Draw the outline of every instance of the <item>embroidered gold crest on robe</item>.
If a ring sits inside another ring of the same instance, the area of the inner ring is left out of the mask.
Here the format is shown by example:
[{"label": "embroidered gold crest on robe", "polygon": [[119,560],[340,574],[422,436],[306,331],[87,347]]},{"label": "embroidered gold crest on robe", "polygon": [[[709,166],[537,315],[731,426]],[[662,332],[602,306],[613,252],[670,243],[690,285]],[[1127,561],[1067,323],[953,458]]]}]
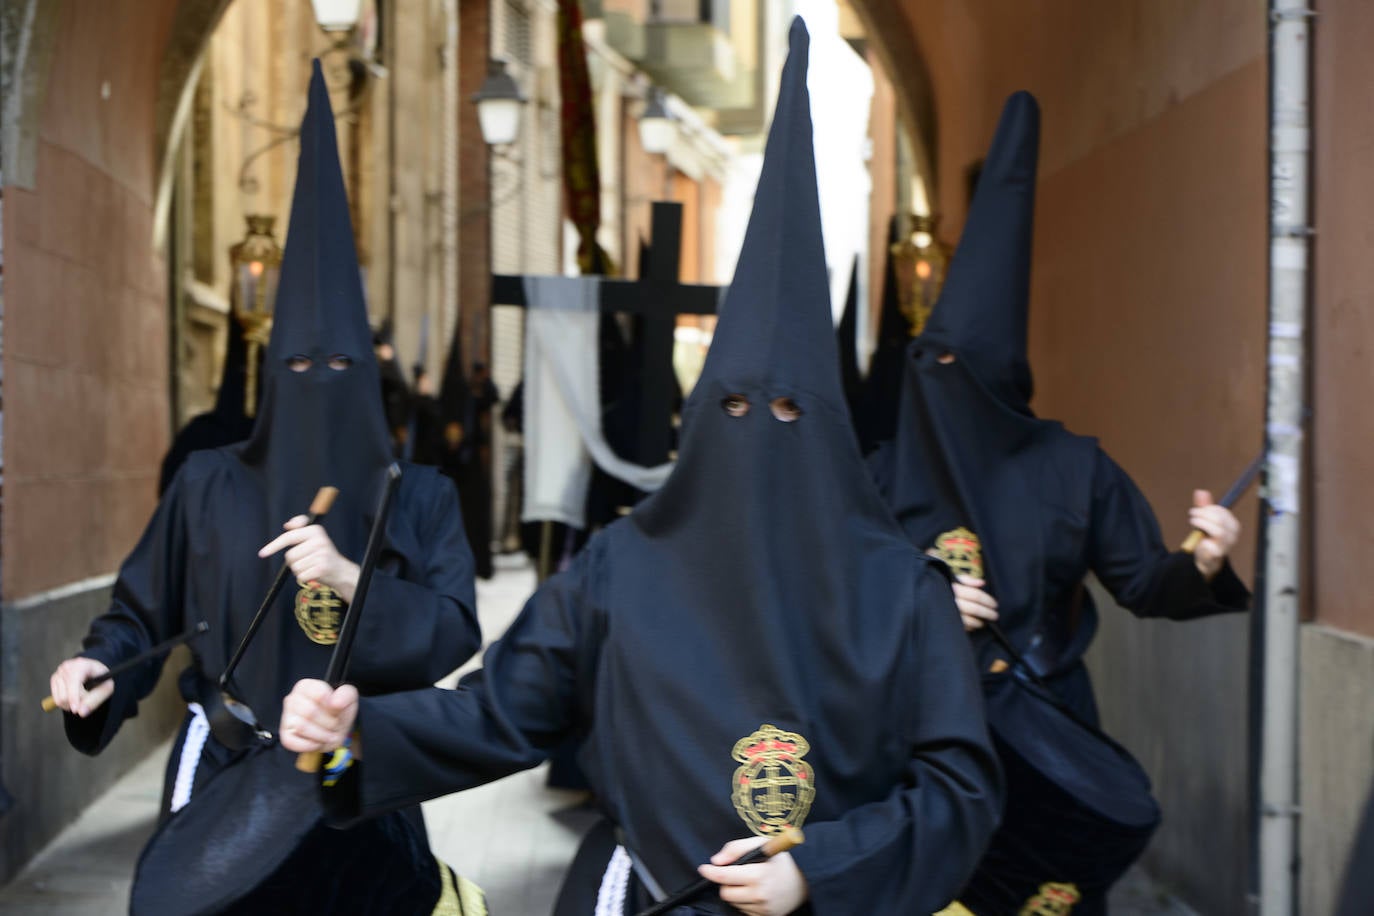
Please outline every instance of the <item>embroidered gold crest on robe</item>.
[{"label": "embroidered gold crest on robe", "polygon": [[1018,916],[1067,916],[1072,910],[1082,897],[1076,886],[1068,883],[1050,882],[1041,885],[1038,893],[1029,899]]},{"label": "embroidered gold crest on robe", "polygon": [[946,563],[955,574],[982,579],[984,570],[981,552],[981,543],[977,535],[967,528],[959,527],[938,536],[928,552]]},{"label": "embroidered gold crest on robe", "polygon": [[321,645],[332,645],[337,642],[342,621],[344,603],[330,587],[322,585],[300,587],[295,602],[295,614],[297,622],[310,640]]},{"label": "embroidered gold crest on robe", "polygon": [[732,751],[732,757],[742,765],[734,772],[732,799],[738,813],[752,832],[758,835],[772,836],[789,827],[801,827],[808,813],[815,795],[814,769],[802,759],[810,749],[809,743],[800,735],[765,724],[756,732],[739,740]]}]

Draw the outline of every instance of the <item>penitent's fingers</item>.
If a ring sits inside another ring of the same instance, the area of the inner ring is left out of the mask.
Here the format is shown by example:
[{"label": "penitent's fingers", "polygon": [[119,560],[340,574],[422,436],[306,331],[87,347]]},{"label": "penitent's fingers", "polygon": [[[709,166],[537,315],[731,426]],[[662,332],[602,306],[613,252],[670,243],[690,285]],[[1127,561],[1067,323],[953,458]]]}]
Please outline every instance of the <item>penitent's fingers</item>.
[{"label": "penitent's fingers", "polygon": [[262,547],[258,552],[259,557],[266,558],[278,552],[284,548],[295,546],[310,537],[309,529],[295,529],[282,534]]},{"label": "penitent's fingers", "polygon": [[61,666],[50,677],[50,693],[57,708],[65,711],[69,710],[69,704],[67,692],[67,684]]},{"label": "penitent's fingers", "polygon": [[1199,513],[1191,516],[1190,522],[1196,529],[1204,532],[1209,538],[1216,539],[1225,538],[1227,531],[1224,522],[1214,517]]},{"label": "penitent's fingers", "polygon": [[998,612],[992,609],[974,604],[962,602],[958,604],[958,609],[961,614],[982,620],[993,621],[999,620],[1000,616]]},{"label": "penitent's fingers", "polygon": [[728,842],[711,857],[710,863],[719,866],[730,865],[736,861],[742,856],[756,848],[763,845],[768,840],[764,837],[745,837]]},{"label": "penitent's fingers", "polygon": [[115,685],[113,680],[108,680],[85,692],[80,702],[80,715],[84,717],[88,716],[106,702],[113,694]]},{"label": "penitent's fingers", "polygon": [[981,589],[970,587],[955,582],[953,589],[957,601],[971,603],[994,610],[999,606],[997,600]]}]

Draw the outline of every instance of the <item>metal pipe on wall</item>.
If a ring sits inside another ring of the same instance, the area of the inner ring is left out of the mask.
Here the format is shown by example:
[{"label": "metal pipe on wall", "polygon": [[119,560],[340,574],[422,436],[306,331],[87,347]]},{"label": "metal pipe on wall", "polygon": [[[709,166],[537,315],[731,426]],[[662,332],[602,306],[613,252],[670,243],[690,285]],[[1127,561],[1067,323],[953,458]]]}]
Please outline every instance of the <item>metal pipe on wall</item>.
[{"label": "metal pipe on wall", "polygon": [[1307,0],[1270,0],[1270,129],[1269,314],[1266,426],[1266,501],[1262,561],[1262,701],[1259,780],[1258,911],[1263,916],[1285,916],[1297,912],[1299,786],[1298,694],[1299,690],[1301,518],[1299,498],[1302,469],[1310,237],[1309,178],[1310,148],[1310,40],[1312,11]]}]

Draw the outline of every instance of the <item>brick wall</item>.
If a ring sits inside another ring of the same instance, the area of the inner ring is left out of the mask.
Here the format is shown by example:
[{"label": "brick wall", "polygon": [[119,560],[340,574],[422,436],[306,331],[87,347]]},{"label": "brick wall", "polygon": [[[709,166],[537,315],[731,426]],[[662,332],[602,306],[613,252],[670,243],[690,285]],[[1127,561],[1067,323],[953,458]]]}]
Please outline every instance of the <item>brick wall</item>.
[{"label": "brick wall", "polygon": [[98,4],[40,4],[40,16],[54,16],[56,36],[50,66],[33,78],[46,82],[42,110],[24,118],[35,164],[32,187],[5,186],[5,423],[4,604],[0,608],[0,762],[15,805],[0,821],[0,883],[6,880],[57,831],[168,732],[179,712],[166,690],[153,697],[99,760],[88,759],[68,749],[59,721],[38,711],[52,665],[76,649],[89,620],[108,605],[108,576],[135,543],[154,506],[158,468],[170,433],[167,294],[164,259],[154,250],[155,120],[160,64],[175,3],[170,0],[112,0]]},{"label": "brick wall", "polygon": [[116,0],[93,7],[64,4],[39,132],[34,188],[5,188],[6,324],[3,356],[6,373],[6,510],[3,521],[6,601],[113,570],[133,545],[154,506],[158,466],[169,437],[166,279],[163,258],[153,250],[154,159],[152,138],[160,50],[174,4]]}]

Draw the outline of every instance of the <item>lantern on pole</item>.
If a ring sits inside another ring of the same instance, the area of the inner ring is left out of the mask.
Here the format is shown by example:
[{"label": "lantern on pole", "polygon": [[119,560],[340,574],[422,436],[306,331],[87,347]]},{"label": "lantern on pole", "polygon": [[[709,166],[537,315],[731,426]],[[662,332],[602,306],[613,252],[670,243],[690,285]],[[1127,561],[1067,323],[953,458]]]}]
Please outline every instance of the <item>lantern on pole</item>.
[{"label": "lantern on pole", "polygon": [[897,284],[900,309],[910,324],[912,337],[920,333],[933,308],[942,288],[951,255],[951,249],[937,237],[938,215],[911,215],[910,219],[913,229],[908,235],[891,246]]},{"label": "lantern on pole", "polygon": [[231,293],[231,309],[247,344],[245,399],[245,416],[255,417],[257,401],[259,359],[261,350],[268,344],[283,252],[273,235],[275,216],[254,214],[246,217],[248,230],[244,239],[230,248],[229,254],[233,271],[233,283]]}]

